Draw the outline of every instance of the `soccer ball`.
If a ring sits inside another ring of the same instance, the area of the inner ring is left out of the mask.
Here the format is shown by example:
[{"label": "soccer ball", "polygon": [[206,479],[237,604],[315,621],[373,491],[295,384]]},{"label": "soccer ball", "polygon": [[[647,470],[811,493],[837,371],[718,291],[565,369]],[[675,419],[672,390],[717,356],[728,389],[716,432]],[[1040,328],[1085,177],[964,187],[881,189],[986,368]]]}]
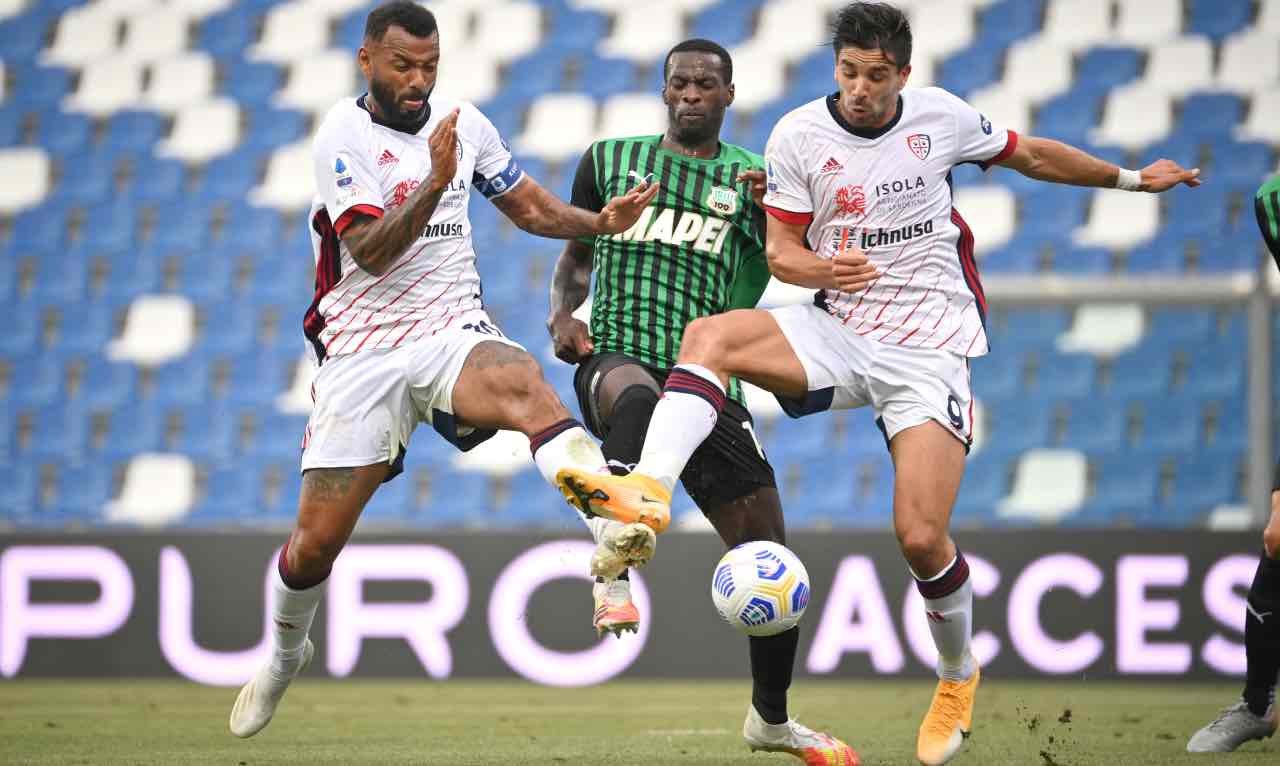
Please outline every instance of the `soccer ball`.
[{"label": "soccer ball", "polygon": [[801,560],[786,547],[775,542],[755,541],[742,544],[728,551],[717,564],[713,576],[711,594],[720,616],[728,623],[749,636],[769,636],[783,632],[798,624],[808,604],[810,593],[809,577]]}]

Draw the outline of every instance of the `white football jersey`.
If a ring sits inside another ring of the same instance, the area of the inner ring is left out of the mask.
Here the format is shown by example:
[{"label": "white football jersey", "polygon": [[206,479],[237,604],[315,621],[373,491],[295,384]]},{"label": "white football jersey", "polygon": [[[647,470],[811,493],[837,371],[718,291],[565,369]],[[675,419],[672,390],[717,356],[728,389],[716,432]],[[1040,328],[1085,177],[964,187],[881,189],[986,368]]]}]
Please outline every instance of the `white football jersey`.
[{"label": "white football jersey", "polygon": [[952,204],[951,169],[967,161],[986,167],[1011,155],[1017,145],[1017,133],[997,128],[964,101],[940,88],[905,89],[896,119],[883,128],[869,132],[851,127],[839,113],[835,95],[813,101],[785,115],[774,128],[765,151],[768,176],[765,203],[772,215],[786,222],[808,225],[808,244],[820,257],[831,258],[844,247],[863,249],[882,275],[863,292],[820,291],[815,300],[853,332],[888,344],[943,349],[966,356],[980,356],[989,350],[985,330],[986,304],[975,261],[972,232]]},{"label": "white football jersey", "polygon": [[[429,100],[430,118],[417,134],[409,134],[374,121],[362,98],[344,98],[327,113],[314,140],[313,163],[317,196],[311,210],[313,248],[317,266],[316,295],[304,321],[305,333],[321,363],[327,357],[407,344],[448,327],[458,316],[481,306],[480,280],[475,264],[468,210],[472,186],[492,200],[520,184],[524,175],[491,122],[473,105],[433,95]],[[379,217],[401,205],[431,173],[428,139],[437,124],[456,107],[461,109],[457,124],[458,150],[457,172],[425,229],[383,276],[363,272],[338,237],[357,213]]]}]

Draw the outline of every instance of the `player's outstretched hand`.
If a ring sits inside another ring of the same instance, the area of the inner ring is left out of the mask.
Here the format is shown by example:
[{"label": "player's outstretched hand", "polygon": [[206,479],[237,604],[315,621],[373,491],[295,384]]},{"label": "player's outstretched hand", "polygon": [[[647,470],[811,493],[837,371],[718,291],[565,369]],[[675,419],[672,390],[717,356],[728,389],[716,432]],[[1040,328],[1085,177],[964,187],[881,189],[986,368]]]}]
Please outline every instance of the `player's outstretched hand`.
[{"label": "player's outstretched hand", "polygon": [[855,247],[850,247],[836,254],[832,259],[832,274],[839,290],[846,292],[857,292],[865,289],[879,277],[879,273],[863,251]]},{"label": "player's outstretched hand", "polygon": [[763,200],[766,192],[766,174],[764,170],[748,170],[741,173],[737,178],[738,183],[745,183],[749,184],[750,192],[755,204],[762,209],[764,206]]},{"label": "player's outstretched hand", "polygon": [[1200,172],[1198,168],[1188,170],[1183,168],[1176,162],[1166,159],[1160,159],[1140,171],[1142,186],[1143,191],[1154,193],[1163,192],[1180,184],[1184,184],[1193,188],[1201,185]]},{"label": "player's outstretched hand", "polygon": [[547,326],[552,338],[555,355],[561,360],[571,364],[577,364],[593,353],[594,347],[587,324],[569,314],[559,314],[548,321]]},{"label": "player's outstretched hand", "polygon": [[455,109],[432,130],[428,143],[431,160],[431,183],[439,187],[447,186],[453,179],[457,171],[457,140],[456,127],[459,115],[459,109]]},{"label": "player's outstretched hand", "polygon": [[612,198],[599,214],[598,219],[599,234],[614,234],[626,231],[638,220],[643,211],[658,193],[659,185],[653,182],[643,181],[626,194]]}]

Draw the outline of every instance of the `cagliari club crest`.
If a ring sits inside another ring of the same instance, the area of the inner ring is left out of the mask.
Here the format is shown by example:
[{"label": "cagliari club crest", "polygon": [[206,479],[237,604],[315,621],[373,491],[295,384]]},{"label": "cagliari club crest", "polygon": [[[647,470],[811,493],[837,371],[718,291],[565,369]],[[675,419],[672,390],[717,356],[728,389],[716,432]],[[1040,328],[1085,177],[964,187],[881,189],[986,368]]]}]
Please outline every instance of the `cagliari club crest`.
[{"label": "cagliari club crest", "polygon": [[928,134],[911,134],[906,139],[909,149],[922,161],[926,159],[931,150],[931,140]]},{"label": "cagliari club crest", "polygon": [[721,216],[732,216],[738,211],[738,196],[736,191],[731,188],[716,186],[712,187],[706,200],[707,207]]}]

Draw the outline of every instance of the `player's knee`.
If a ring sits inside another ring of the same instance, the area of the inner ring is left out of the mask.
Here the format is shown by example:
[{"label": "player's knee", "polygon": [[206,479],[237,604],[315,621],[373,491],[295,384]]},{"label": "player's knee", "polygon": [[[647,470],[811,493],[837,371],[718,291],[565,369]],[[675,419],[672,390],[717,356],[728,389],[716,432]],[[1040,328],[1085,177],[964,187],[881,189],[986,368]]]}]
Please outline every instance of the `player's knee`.
[{"label": "player's knee", "polygon": [[307,530],[301,529],[296,530],[289,544],[288,557],[289,571],[296,576],[307,579],[322,578],[328,573],[345,543],[343,536],[321,529]]},{"label": "player's knee", "polygon": [[938,525],[922,522],[898,527],[896,531],[903,556],[914,571],[924,576],[928,576],[939,566],[943,566],[948,536],[946,529]]},{"label": "player's knee", "polygon": [[705,317],[696,319],[687,325],[682,338],[679,357],[679,362],[698,364],[714,369],[720,360],[728,340],[714,317]]},{"label": "player's knee", "polygon": [[1276,521],[1274,515],[1272,520],[1263,531],[1263,542],[1266,554],[1271,560],[1280,559],[1280,522]]}]

